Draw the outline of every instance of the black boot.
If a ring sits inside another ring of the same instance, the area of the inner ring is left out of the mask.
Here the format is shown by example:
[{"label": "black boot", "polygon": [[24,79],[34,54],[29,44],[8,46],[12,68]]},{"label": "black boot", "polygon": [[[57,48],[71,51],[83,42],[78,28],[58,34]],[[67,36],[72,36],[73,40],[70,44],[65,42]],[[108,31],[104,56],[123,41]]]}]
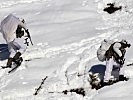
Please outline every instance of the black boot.
[{"label": "black boot", "polygon": [[100,82],[101,86],[102,87],[111,85],[119,81],[117,80],[110,80],[107,82],[102,81]]},{"label": "black boot", "polygon": [[7,65],[6,66],[10,68],[12,67],[13,58],[8,58]]},{"label": "black boot", "polygon": [[102,81],[99,83],[101,84],[101,88],[105,86],[111,85],[111,82],[110,81],[106,82]]},{"label": "black boot", "polygon": [[107,81],[109,82],[105,82],[101,83],[104,85],[102,86],[111,85],[113,84],[113,81]]},{"label": "black boot", "polygon": [[20,52],[17,52],[13,58],[14,62],[15,61],[20,58],[21,54]]},{"label": "black boot", "polygon": [[21,56],[20,58],[21,54],[20,52],[17,52],[13,58],[13,61],[18,65],[20,65],[23,60]]},{"label": "black boot", "polygon": [[20,66],[23,60],[23,58],[21,57],[18,59],[17,59],[15,63],[18,65],[16,66]]},{"label": "black boot", "polygon": [[126,77],[123,76],[125,75],[119,75],[119,81],[128,81],[130,79]]}]

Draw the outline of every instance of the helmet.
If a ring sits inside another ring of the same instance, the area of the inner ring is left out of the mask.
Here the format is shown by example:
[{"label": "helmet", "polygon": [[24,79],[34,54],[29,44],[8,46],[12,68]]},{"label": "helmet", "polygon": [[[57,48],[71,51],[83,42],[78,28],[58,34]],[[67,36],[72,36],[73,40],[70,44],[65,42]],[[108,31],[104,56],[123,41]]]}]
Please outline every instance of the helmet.
[{"label": "helmet", "polygon": [[125,40],[123,38],[121,42],[124,44],[128,44],[129,43]]},{"label": "helmet", "polygon": [[24,18],[20,18],[20,21],[24,23],[25,23],[25,22]]},{"label": "helmet", "polygon": [[125,44],[127,48],[128,46],[128,48],[132,45],[130,44],[126,41],[127,40],[122,39],[121,43]]}]

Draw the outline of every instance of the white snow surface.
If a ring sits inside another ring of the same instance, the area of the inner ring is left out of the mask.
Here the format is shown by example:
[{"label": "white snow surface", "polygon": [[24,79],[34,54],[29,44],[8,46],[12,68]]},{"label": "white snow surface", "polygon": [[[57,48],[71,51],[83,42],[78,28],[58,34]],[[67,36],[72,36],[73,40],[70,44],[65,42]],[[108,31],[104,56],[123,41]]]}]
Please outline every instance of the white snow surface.
[{"label": "white snow surface", "polygon": [[[107,86],[99,90],[92,89],[88,81],[88,70],[94,65],[101,64],[98,60],[96,56],[96,52],[100,44],[103,39],[111,39],[116,40],[127,39],[132,46],[133,40],[133,1],[131,0],[0,0],[0,20],[4,19],[8,14],[12,13],[21,18],[25,19],[33,41],[34,45],[30,45],[27,50],[23,55],[24,60],[21,66],[13,73],[8,75],[7,73],[9,69],[0,69],[0,100],[132,100],[133,96],[133,66],[126,66],[128,64],[133,63],[132,53],[133,47],[127,49],[125,65],[124,65],[125,69],[125,75],[131,78],[126,82],[119,82],[111,86]],[[124,8],[120,11],[117,11],[113,14],[109,14],[103,11],[103,9],[107,3],[113,3],[114,1],[117,6],[121,6]],[[82,87],[86,90],[86,95],[84,96],[74,93],[63,94],[62,91]],[[48,77],[42,86],[42,89],[38,93],[38,95],[33,95],[35,92],[35,88],[38,88],[41,83],[42,79],[46,77],[47,75]],[[5,40],[3,38],[1,33],[0,35],[0,44],[4,44]],[[7,59],[5,60],[0,60],[0,65],[6,65]],[[78,76],[79,73],[82,76]],[[105,64],[103,61],[102,64]],[[31,61],[24,61],[29,60]]]}]

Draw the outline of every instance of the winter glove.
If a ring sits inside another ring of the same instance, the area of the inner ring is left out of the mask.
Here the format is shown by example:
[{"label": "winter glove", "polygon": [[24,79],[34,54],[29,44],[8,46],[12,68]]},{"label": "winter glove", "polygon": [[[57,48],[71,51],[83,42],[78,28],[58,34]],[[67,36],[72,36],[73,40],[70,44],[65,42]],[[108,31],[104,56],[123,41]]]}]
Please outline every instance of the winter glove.
[{"label": "winter glove", "polygon": [[28,29],[26,29],[25,32],[28,33]]},{"label": "winter glove", "polygon": [[131,45],[132,44],[127,44],[128,49]]},{"label": "winter glove", "polygon": [[26,29],[25,32],[28,33],[29,33],[28,29]]},{"label": "winter glove", "polygon": [[120,57],[118,60],[118,63],[121,65],[123,65],[125,60],[126,59],[124,59]]},{"label": "winter glove", "polygon": [[24,31],[20,31],[20,33],[17,33],[16,36],[17,38],[21,38],[24,34]]}]

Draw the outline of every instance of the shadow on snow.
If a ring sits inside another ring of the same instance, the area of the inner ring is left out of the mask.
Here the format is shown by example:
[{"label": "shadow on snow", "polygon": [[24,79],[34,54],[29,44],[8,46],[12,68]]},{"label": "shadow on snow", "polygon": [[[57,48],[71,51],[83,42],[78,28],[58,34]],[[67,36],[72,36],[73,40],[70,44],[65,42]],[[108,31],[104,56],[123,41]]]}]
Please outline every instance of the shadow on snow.
[{"label": "shadow on snow", "polygon": [[6,44],[0,44],[0,60],[4,60],[8,59],[10,54],[8,50],[8,45]]},{"label": "shadow on snow", "polygon": [[[98,65],[93,65],[89,71],[90,72],[94,73],[92,74],[99,73],[100,79],[103,80],[104,78],[106,67],[105,65],[101,64],[96,64]],[[112,75],[116,78],[120,77],[119,76],[119,68],[114,66],[112,71]]]}]

